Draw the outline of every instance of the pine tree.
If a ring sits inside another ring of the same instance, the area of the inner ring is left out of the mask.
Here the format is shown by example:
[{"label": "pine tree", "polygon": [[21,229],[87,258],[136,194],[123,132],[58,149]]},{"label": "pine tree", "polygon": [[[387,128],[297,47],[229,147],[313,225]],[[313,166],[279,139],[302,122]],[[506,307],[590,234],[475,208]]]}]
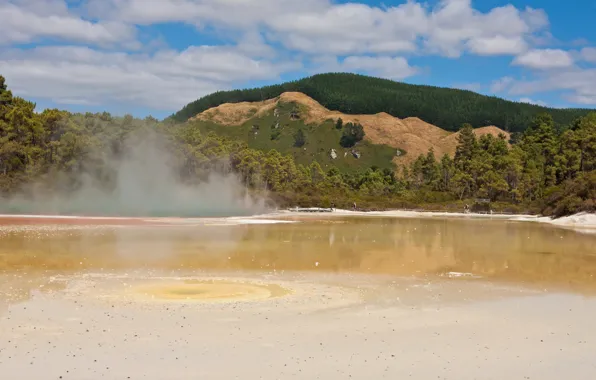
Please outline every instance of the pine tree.
[{"label": "pine tree", "polygon": [[470,170],[472,161],[477,152],[478,144],[475,134],[471,125],[466,123],[462,127],[459,132],[459,136],[457,138],[458,143],[455,155],[454,162],[457,168],[462,171],[467,172]]},{"label": "pine tree", "polygon": [[306,143],[306,137],[302,129],[298,129],[296,133],[294,135],[294,146],[297,147],[303,147]]}]

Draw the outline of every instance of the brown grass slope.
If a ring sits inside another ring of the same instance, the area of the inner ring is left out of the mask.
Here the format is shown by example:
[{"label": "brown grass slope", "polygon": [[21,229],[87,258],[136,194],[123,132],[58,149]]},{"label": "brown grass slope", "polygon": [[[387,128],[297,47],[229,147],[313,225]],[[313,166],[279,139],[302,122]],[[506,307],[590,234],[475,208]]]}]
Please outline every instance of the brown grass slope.
[{"label": "brown grass slope", "polygon": [[[318,124],[330,119],[336,121],[339,117],[345,122],[359,123],[363,126],[368,140],[376,144],[384,144],[405,150],[408,154],[395,158],[395,163],[399,165],[409,164],[421,154],[426,154],[430,148],[434,148],[435,154],[439,159],[444,153],[454,156],[459,132],[451,133],[415,117],[400,119],[385,113],[380,113],[372,115],[351,115],[329,110],[307,95],[297,92],[286,92],[276,98],[258,102],[228,103],[206,110],[192,119],[214,122],[221,125],[238,126],[243,124],[252,118],[262,116],[274,110],[278,103],[289,103],[294,102],[307,112],[302,112],[301,116],[306,124]],[[496,136],[502,133],[509,139],[509,133],[495,126],[488,126],[475,129],[477,137],[488,134]]]}]

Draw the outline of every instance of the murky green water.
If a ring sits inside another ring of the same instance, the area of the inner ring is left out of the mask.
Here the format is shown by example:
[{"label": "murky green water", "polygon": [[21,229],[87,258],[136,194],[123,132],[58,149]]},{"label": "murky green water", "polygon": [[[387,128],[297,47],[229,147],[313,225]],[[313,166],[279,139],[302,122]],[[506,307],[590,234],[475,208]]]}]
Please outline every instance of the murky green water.
[{"label": "murky green water", "polygon": [[306,271],[359,273],[404,276],[443,276],[486,279],[587,291],[596,289],[596,236],[539,224],[516,222],[454,219],[406,219],[373,217],[323,218],[304,218],[300,223],[287,224],[131,226],[65,225],[0,225],[0,273],[4,275],[17,274],[37,275],[59,273],[145,269],[193,271],[230,270],[253,271]]}]

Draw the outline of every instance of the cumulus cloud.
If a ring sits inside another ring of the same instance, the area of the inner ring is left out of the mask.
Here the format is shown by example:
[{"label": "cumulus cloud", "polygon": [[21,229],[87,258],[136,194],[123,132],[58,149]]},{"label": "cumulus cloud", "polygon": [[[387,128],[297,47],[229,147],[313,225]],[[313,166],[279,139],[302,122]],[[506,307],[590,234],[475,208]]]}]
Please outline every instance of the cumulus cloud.
[{"label": "cumulus cloud", "polygon": [[330,6],[323,12],[284,13],[267,21],[267,25],[271,30],[274,36],[290,49],[311,53],[318,53],[322,52],[343,55],[368,53],[392,53],[416,50],[416,39],[428,29],[425,11],[420,4],[409,2],[399,6],[389,8],[384,10],[366,5],[350,3]]},{"label": "cumulus cloud", "polygon": [[574,63],[573,59],[570,53],[566,51],[557,49],[534,49],[518,56],[514,59],[513,64],[534,69],[548,69],[567,68],[573,65]]},{"label": "cumulus cloud", "polygon": [[175,22],[185,22],[199,26],[207,24],[218,24],[236,28],[251,28],[258,24],[275,18],[281,15],[302,12],[317,13],[330,7],[332,3],[328,0],[303,0],[299,1],[289,0],[87,0],[86,7],[91,16],[102,19],[108,19],[137,24],[147,25],[156,23]]},{"label": "cumulus cloud", "polygon": [[0,44],[28,43],[40,38],[47,38],[100,45],[129,43],[135,40],[136,31],[134,27],[120,22],[111,21],[101,22],[92,22],[83,19],[69,11],[64,1],[54,0],[43,1],[39,0],[9,0],[0,4]]},{"label": "cumulus cloud", "polygon": [[192,46],[181,52],[171,51],[162,51],[152,55],[97,51],[87,47],[65,46],[37,47],[32,50],[17,50],[7,51],[0,55],[0,71],[6,76],[15,92],[25,95],[51,99],[59,103],[72,103],[72,99],[78,99],[77,103],[84,102],[102,104],[113,102],[123,102],[127,104],[146,106],[159,110],[174,110],[202,95],[222,89],[230,88],[232,83],[253,80],[276,79],[281,73],[294,67],[293,63],[278,63],[250,58],[233,46]]},{"label": "cumulus cloud", "polygon": [[585,47],[580,51],[580,55],[581,59],[587,62],[596,63],[596,48],[592,47]]},{"label": "cumulus cloud", "polygon": [[184,22],[199,26],[211,25],[241,30],[257,30],[264,27],[268,36],[290,49],[313,54],[330,53],[341,55],[353,55],[369,53],[390,54],[417,50],[419,41],[423,40],[430,51],[455,58],[467,49],[476,54],[488,55],[505,54],[517,54],[526,49],[526,39],[547,27],[549,23],[545,11],[530,8],[520,9],[510,5],[493,9],[486,13],[479,12],[473,8],[470,0],[442,0],[436,8],[430,8],[421,1],[409,1],[396,6],[377,7],[355,2],[337,4],[329,0],[157,0],[88,0],[87,5],[90,14],[97,18],[138,24],[147,24],[169,22]]},{"label": "cumulus cloud", "polygon": [[406,59],[402,57],[387,57],[352,56],[345,58],[339,67],[345,71],[363,71],[378,76],[390,79],[398,80],[406,78],[416,74],[418,72],[418,68],[410,66]]},{"label": "cumulus cloud", "polygon": [[514,78],[507,76],[496,80],[491,83],[491,87],[490,88],[491,92],[495,93],[499,93],[504,91],[510,87],[514,81]]},{"label": "cumulus cloud", "polygon": [[523,81],[517,81],[512,84],[509,91],[512,95],[527,95],[544,92],[553,91],[563,91],[565,99],[574,103],[586,105],[596,105],[596,69],[587,69],[573,68],[568,70],[545,73],[535,80]]},{"label": "cumulus cloud", "polygon": [[530,8],[520,10],[511,5],[494,8],[486,13],[482,13],[472,8],[471,0],[442,0],[438,8],[429,15],[430,28],[426,42],[427,47],[441,54],[451,57],[459,57],[467,46],[473,52],[484,55],[505,54],[515,54],[526,48],[525,39],[548,26],[548,18],[544,11]]},{"label": "cumulus cloud", "polygon": [[[71,104],[106,104],[110,101],[172,111],[189,101],[212,91],[237,87],[251,80],[277,80],[282,74],[304,68],[310,72],[333,71],[354,71],[399,80],[418,74],[420,68],[410,64],[416,56],[433,54],[452,58],[467,54],[487,56],[514,55],[513,64],[545,73],[534,81],[516,81],[509,76],[494,81],[490,87],[494,93],[544,86],[550,88],[554,71],[574,72],[574,57],[585,62],[596,62],[596,49],[586,47],[574,54],[556,49],[537,49],[543,44],[551,40],[548,17],[544,10],[506,5],[483,11],[475,9],[471,0],[439,0],[434,7],[421,0],[409,0],[393,6],[373,6],[358,0],[342,2],[331,0],[0,0],[0,72],[7,77],[16,93]],[[150,47],[150,43],[140,44],[137,30],[147,30],[144,26],[180,21],[229,42],[226,46],[190,46],[181,51],[170,50],[165,42]],[[50,46],[19,50],[16,45],[38,41],[88,46]],[[590,91],[576,87],[568,94],[583,103],[591,101]]]},{"label": "cumulus cloud", "polygon": [[402,80],[422,72],[421,68],[415,66],[411,66],[406,58],[398,56],[350,56],[340,59],[332,55],[326,55],[313,58],[306,69],[310,74],[314,74],[326,72],[354,72],[365,73],[379,77],[395,80]]},{"label": "cumulus cloud", "polygon": [[519,36],[515,37],[507,37],[498,35],[493,37],[479,38],[475,38],[468,41],[468,46],[471,52],[480,55],[514,55],[523,52],[527,49],[527,44],[523,38]]}]

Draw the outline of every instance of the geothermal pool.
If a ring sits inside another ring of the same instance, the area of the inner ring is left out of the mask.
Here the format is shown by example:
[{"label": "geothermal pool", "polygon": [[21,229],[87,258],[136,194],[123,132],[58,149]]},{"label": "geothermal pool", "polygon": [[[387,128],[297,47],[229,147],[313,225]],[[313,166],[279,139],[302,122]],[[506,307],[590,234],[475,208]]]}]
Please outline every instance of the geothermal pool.
[{"label": "geothermal pool", "polygon": [[410,218],[288,215],[281,217],[189,219],[165,218],[0,218],[0,374],[6,379],[185,379],[189,378],[254,379],[300,378],[305,379],[383,378],[448,379],[595,379],[596,327],[592,321],[596,311],[596,236],[537,223],[457,218]]}]

